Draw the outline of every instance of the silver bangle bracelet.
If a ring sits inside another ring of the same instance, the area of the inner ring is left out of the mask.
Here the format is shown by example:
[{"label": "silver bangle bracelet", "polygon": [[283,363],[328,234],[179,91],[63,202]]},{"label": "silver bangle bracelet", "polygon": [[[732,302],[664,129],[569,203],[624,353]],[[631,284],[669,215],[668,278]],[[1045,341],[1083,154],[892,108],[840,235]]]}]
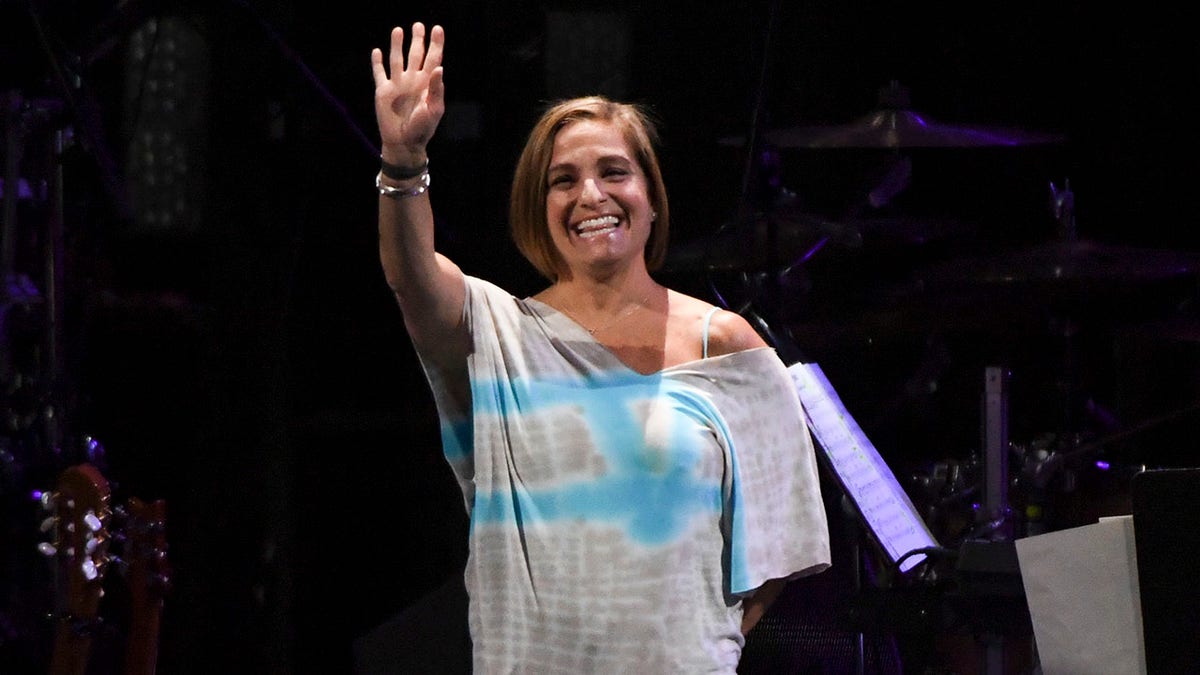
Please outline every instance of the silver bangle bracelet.
[{"label": "silver bangle bracelet", "polygon": [[396,199],[418,196],[422,194],[429,188],[431,181],[429,172],[427,169],[419,175],[419,181],[417,185],[411,188],[402,188],[386,185],[382,183],[383,173],[382,171],[377,175],[375,183],[378,191],[381,196]]}]

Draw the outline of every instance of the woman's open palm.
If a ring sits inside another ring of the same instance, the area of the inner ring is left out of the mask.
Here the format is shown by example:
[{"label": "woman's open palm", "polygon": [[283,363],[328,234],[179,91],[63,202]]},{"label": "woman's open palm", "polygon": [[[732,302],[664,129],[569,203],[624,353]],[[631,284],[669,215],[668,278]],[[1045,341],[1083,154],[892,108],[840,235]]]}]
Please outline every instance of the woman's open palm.
[{"label": "woman's open palm", "polygon": [[445,109],[442,58],[444,43],[444,30],[436,25],[430,31],[428,49],[426,49],[424,24],[413,23],[411,41],[406,60],[404,50],[404,31],[401,27],[392,28],[388,64],[385,70],[382,51],[377,48],[372,51],[372,69],[375,82],[375,106],[381,141],[384,146],[400,146],[413,151],[422,151],[433,135]]}]

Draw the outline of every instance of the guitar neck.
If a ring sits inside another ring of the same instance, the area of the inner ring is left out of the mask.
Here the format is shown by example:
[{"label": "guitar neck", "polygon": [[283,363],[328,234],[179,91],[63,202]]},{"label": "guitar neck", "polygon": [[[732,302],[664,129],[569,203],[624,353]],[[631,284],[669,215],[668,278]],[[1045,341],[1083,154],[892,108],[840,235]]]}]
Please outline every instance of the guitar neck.
[{"label": "guitar neck", "polygon": [[110,493],[108,482],[96,468],[87,463],[66,468],[60,475],[49,503],[53,506],[55,529],[54,545],[49,548],[54,554],[65,592],[51,660],[50,675],[85,675],[92,644],[92,636],[99,622],[99,611],[104,571],[107,566],[107,551],[108,535],[106,524],[110,512],[108,504]]},{"label": "guitar neck", "polygon": [[85,675],[90,655],[92,640],[86,629],[82,629],[74,620],[60,619],[57,629],[51,663],[49,670],[50,675]]},{"label": "guitar neck", "polygon": [[[125,644],[124,675],[155,675],[158,658],[159,633],[165,594],[170,584],[170,572],[166,554],[166,503],[162,500],[145,503],[132,496],[124,507],[110,508],[110,489],[107,481],[96,467],[86,463],[69,467],[60,474],[55,489],[44,502],[53,512],[54,540],[38,548],[56,559],[63,594],[49,671],[50,675],[87,675],[96,630],[101,626],[100,608],[106,569],[113,560],[123,569],[130,602],[130,612]],[[124,543],[119,557],[110,555],[109,542],[111,538]]]},{"label": "guitar neck", "polygon": [[124,675],[155,675],[158,657],[159,631],[161,616],[161,604],[136,612],[130,622],[126,651]]},{"label": "guitar neck", "polygon": [[130,563],[128,579],[131,601],[131,611],[126,650],[124,675],[155,675],[158,657],[159,637],[164,596],[169,577],[166,559],[166,505],[164,499],[146,503],[132,496],[128,501],[129,521],[126,528],[130,549],[127,554]]}]

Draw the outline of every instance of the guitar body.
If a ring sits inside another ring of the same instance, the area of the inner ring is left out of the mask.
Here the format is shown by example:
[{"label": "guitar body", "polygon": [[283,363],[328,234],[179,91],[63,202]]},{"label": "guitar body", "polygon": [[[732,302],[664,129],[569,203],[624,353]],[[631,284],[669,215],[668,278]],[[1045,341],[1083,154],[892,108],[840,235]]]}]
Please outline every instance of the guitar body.
[{"label": "guitar body", "polygon": [[82,464],[67,468],[59,476],[56,487],[50,498],[55,516],[55,547],[59,578],[67,593],[57,626],[50,670],[50,675],[85,675],[94,632],[98,621],[104,571],[107,564],[108,533],[106,525],[110,512],[109,502],[111,493],[108,482],[94,466]]}]

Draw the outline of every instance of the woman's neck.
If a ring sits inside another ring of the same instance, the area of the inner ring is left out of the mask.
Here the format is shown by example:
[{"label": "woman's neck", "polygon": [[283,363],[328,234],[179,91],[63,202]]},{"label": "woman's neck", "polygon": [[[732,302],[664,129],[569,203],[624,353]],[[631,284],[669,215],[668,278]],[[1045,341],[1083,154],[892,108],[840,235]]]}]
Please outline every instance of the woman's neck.
[{"label": "woman's neck", "polygon": [[643,271],[604,277],[578,275],[562,277],[542,293],[543,299],[552,304],[579,311],[592,311],[596,312],[619,311],[632,302],[647,304],[661,287],[647,272]]}]

